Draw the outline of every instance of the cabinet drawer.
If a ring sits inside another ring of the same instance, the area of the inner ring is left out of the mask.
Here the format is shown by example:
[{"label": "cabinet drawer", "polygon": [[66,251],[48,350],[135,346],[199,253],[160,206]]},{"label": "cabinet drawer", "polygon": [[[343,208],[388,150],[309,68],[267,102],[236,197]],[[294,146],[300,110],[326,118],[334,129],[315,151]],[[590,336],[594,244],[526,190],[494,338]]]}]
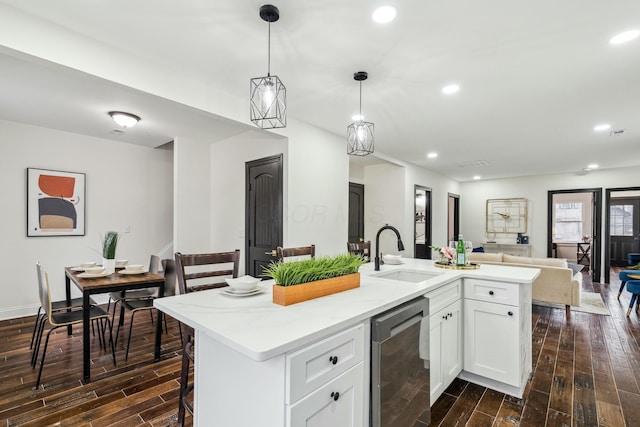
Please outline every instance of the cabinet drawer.
[{"label": "cabinet drawer", "polygon": [[497,282],[488,280],[468,279],[464,279],[464,298],[510,305],[519,306],[519,285],[514,283]]},{"label": "cabinet drawer", "polygon": [[360,363],[346,372],[294,404],[287,407],[287,416],[286,427],[292,427],[323,426],[360,427],[364,425],[364,363]]},{"label": "cabinet drawer", "polygon": [[456,281],[445,285],[439,288],[433,290],[424,295],[429,299],[429,313],[433,314],[457,300],[461,299],[462,295],[462,280],[456,280]]},{"label": "cabinet drawer", "polygon": [[286,359],[287,385],[286,403],[291,404],[364,360],[364,324],[354,327],[297,351],[287,354]]}]

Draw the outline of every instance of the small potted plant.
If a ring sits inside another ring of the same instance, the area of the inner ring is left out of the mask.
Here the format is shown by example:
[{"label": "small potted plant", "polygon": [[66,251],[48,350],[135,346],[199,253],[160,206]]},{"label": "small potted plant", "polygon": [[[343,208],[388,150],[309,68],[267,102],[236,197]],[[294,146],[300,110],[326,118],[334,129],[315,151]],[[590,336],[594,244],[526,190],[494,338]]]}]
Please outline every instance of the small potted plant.
[{"label": "small potted plant", "polygon": [[273,287],[273,302],[280,305],[288,305],[350,289],[360,287],[360,275],[357,269],[367,261],[361,255],[342,254],[337,256],[327,257],[321,257],[298,261],[288,262],[272,262],[264,271],[263,275],[274,279],[276,283]]},{"label": "small potted plant", "polygon": [[114,231],[108,231],[102,239],[102,251],[103,261],[102,265],[106,272],[110,274],[115,272],[115,258],[116,250],[118,239],[118,233]]}]

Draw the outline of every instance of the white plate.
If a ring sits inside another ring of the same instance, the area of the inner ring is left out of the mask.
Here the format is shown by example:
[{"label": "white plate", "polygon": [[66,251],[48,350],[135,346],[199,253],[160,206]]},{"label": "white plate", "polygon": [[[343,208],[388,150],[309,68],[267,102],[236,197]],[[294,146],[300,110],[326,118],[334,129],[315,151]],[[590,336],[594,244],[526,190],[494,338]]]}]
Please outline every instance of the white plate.
[{"label": "white plate", "polygon": [[103,272],[103,273],[96,274],[86,273],[82,273],[78,274],[78,277],[83,278],[98,278],[105,277],[110,275],[111,274],[107,272]]},{"label": "white plate", "polygon": [[384,260],[384,263],[388,265],[396,265],[403,264],[403,261],[399,260]]},{"label": "white plate", "polygon": [[125,269],[118,271],[119,274],[130,275],[134,275],[148,273],[149,270],[148,269],[144,269],[140,271],[128,271]]},{"label": "white plate", "polygon": [[265,288],[263,287],[258,286],[257,288],[247,292],[241,292],[235,291],[229,288],[224,288],[221,293],[228,296],[237,297],[242,297],[255,295],[261,293],[265,291]]},{"label": "white plate", "polygon": [[76,272],[81,272],[85,271],[85,267],[77,266],[75,267],[71,267],[70,270]]}]

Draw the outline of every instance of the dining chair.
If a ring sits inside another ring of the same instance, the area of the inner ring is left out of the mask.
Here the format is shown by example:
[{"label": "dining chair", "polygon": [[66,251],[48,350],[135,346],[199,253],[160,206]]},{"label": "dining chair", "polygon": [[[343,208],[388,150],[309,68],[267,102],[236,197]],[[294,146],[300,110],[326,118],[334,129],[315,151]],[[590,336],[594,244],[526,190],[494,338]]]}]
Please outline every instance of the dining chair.
[{"label": "dining chair", "polygon": [[[51,291],[47,272],[38,263],[38,270],[40,290],[41,304],[51,327],[47,334],[43,349],[35,389],[39,388],[40,384],[48,345],[51,334],[56,329],[76,324],[80,324],[83,322],[84,310],[62,311],[54,311],[52,306]],[[110,333],[109,341],[111,344],[112,355],[114,366],[116,365],[115,350],[112,338],[111,327],[111,322],[109,317],[109,313],[100,307],[96,305],[90,307],[89,317],[91,321],[99,321],[101,326],[97,329],[100,331],[99,338],[100,345],[102,349],[106,350],[107,343],[104,335],[105,327],[105,321]],[[36,341],[34,350],[37,358],[44,331],[44,321],[36,334]]]},{"label": "dining chair", "polygon": [[360,255],[368,261],[366,262],[370,262],[371,258],[371,241],[366,241],[364,242],[347,242],[347,249],[350,254],[356,255]]},{"label": "dining chair", "polygon": [[[155,310],[153,302],[156,297],[151,298],[142,298],[132,299],[126,298],[121,301],[121,306],[125,311],[127,310],[131,311],[131,314],[128,339],[126,350],[125,360],[128,360],[128,356],[130,348],[133,323],[135,314],[140,311],[150,311]],[[163,259],[162,262],[164,278],[165,282],[164,287],[164,292],[163,297],[174,296],[176,289],[176,276],[175,261],[171,259]],[[120,328],[122,322],[119,321],[116,333],[115,341],[117,344]],[[165,322],[165,331],[168,331],[166,320],[166,316],[164,316]]]},{"label": "dining chair", "polygon": [[[83,304],[82,297],[72,298],[69,302],[66,300],[51,301],[51,310],[55,312],[82,309]],[[35,341],[36,332],[40,326],[40,323],[46,322],[46,312],[42,311],[46,308],[40,305],[35,320],[30,345],[30,349],[33,349],[34,339]],[[39,300],[42,301],[42,287],[40,283],[41,279],[40,270],[43,266],[36,260],[37,279],[39,296]],[[90,305],[97,305],[94,299],[90,298]],[[35,360],[34,355],[37,353],[33,352],[32,357],[32,365],[35,364]]]},{"label": "dining chair", "polygon": [[[142,289],[125,291],[123,292],[109,292],[109,300],[107,306],[107,310],[108,312],[113,301],[113,309],[111,322],[114,324],[117,307],[123,300],[130,299],[146,299],[154,297],[157,292],[157,287],[151,287]],[[159,270],[160,260],[159,256],[151,254],[149,264],[149,272],[154,273],[158,273]],[[124,309],[121,304],[119,323],[119,327],[124,320]],[[117,344],[118,337],[116,334],[116,340],[115,344]]]},{"label": "dining chair", "polygon": [[310,246],[300,247],[293,247],[289,248],[277,247],[276,252],[277,257],[279,261],[283,261],[286,259],[284,258],[293,257],[310,256],[311,258],[315,258],[315,245],[311,244]]},{"label": "dining chair", "polygon": [[[228,286],[223,280],[226,277],[236,278],[238,274],[240,257],[240,250],[228,252],[201,254],[184,254],[177,252],[175,256],[176,273],[179,293],[183,294]],[[193,405],[189,400],[189,394],[194,390],[194,384],[188,384],[189,371],[194,358],[194,329],[180,322],[181,332],[183,339],[183,349],[180,384],[178,420],[179,425],[184,426],[186,410],[193,416]]]}]

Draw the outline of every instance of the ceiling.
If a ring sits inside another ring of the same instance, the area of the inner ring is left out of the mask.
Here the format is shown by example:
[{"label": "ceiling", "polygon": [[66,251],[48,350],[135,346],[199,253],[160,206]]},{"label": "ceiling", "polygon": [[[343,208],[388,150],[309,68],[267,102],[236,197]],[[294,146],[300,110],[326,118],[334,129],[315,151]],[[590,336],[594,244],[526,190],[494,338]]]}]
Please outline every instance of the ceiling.
[{"label": "ceiling", "polygon": [[[640,166],[640,38],[616,47],[607,41],[621,31],[640,27],[640,1],[581,0],[521,2],[503,0],[434,2],[411,0],[390,0],[398,9],[396,20],[384,25],[374,23],[370,16],[378,0],[284,0],[273,3],[280,9],[281,19],[271,27],[271,73],[278,75],[287,87],[288,116],[344,137],[352,115],[358,112],[359,90],[352,73],[362,70],[370,74],[362,86],[362,111],[367,121],[375,122],[376,152],[433,170],[463,182],[478,174],[484,179],[558,173],[581,173],[588,164],[597,163],[601,169]],[[267,25],[258,17],[259,0],[196,0],[172,1],[0,0],[0,6],[36,21],[64,29],[82,42],[112,49],[155,65],[159,74],[167,70],[238,99],[248,98],[249,79],[267,74]],[[40,59],[17,52],[0,38],[0,105],[0,118],[156,147],[173,139],[173,135],[200,135],[215,140],[251,130],[248,119],[242,123],[223,118],[221,112],[200,109]],[[123,133],[114,131],[115,125],[105,119],[107,111],[123,106],[144,118],[140,125]],[[455,95],[443,95],[442,86],[457,82],[462,89]],[[593,127],[608,122],[611,131],[595,132]],[[438,152],[438,158],[428,159],[427,152]],[[623,134],[611,136],[613,130],[624,130]]]}]

